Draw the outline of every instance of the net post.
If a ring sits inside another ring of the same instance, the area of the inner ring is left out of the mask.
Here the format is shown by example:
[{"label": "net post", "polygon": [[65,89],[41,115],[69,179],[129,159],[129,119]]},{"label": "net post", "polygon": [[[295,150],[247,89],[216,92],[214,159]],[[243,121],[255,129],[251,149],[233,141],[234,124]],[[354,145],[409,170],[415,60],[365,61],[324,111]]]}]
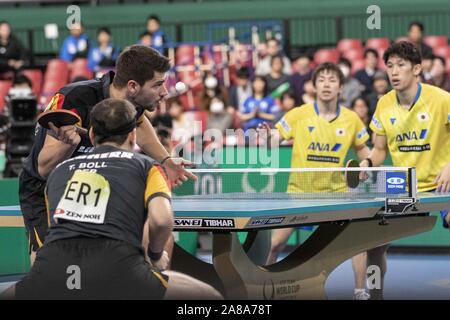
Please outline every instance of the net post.
[{"label": "net post", "polygon": [[417,182],[416,169],[414,168],[408,168],[408,172],[409,188],[409,197],[416,199],[417,199]]}]

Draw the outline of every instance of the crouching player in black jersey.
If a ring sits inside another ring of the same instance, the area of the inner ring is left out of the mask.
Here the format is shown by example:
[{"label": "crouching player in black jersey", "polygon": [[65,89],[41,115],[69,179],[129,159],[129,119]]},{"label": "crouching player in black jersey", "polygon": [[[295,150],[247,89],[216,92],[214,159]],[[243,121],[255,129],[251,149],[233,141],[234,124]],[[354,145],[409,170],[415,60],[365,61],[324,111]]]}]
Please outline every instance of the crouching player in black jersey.
[{"label": "crouching player in black jersey", "polygon": [[[216,299],[222,297],[214,288],[189,276],[171,271],[161,271],[167,268],[168,258],[163,249],[173,230],[173,214],[170,203],[171,195],[170,188],[163,169],[148,157],[133,152],[136,139],[136,109],[129,101],[118,99],[107,99],[98,103],[91,112],[91,127],[89,136],[95,148],[92,153],[72,158],[61,163],[50,175],[47,182],[46,195],[50,228],[43,247],[38,251],[36,260],[29,274],[8,291],[7,295],[20,299]],[[143,232],[148,233],[149,247],[142,249]],[[151,263],[146,262],[145,250]],[[148,229],[144,230],[144,225],[148,220]]]}]

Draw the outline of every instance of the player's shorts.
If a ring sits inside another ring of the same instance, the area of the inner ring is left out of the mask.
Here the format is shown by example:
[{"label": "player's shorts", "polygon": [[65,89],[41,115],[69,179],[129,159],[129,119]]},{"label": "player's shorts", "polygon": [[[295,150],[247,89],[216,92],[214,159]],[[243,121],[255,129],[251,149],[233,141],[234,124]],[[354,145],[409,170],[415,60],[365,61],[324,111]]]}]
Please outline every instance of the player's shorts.
[{"label": "player's shorts", "polygon": [[39,250],[34,264],[29,274],[16,284],[16,299],[128,299],[151,300],[163,298],[167,287],[168,277],[161,273],[152,270],[150,265],[145,261],[143,251],[125,242],[106,238],[71,238],[47,243]]},{"label": "player's shorts", "polygon": [[36,251],[43,245],[48,229],[49,222],[48,221],[47,209],[45,201],[45,181],[40,180],[30,176],[23,170],[19,178],[19,197],[21,210],[24,220],[24,222],[29,240],[29,252]]}]

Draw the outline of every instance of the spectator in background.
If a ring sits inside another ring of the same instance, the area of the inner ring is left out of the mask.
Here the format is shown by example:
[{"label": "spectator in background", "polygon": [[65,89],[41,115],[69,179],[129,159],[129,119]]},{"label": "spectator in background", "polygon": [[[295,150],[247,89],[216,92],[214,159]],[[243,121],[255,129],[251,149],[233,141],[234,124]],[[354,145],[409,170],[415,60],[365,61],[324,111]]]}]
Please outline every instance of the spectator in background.
[{"label": "spectator in background", "polygon": [[181,103],[178,99],[172,99],[167,101],[168,108],[168,112],[172,119],[172,141],[180,141],[187,140],[191,137],[193,133],[192,124],[187,118],[184,112],[184,109]]},{"label": "spectator in background", "polygon": [[360,96],[363,90],[363,87],[360,82],[351,76],[351,72],[352,66],[350,61],[345,58],[340,58],[338,65],[342,72],[344,76],[344,82],[341,94],[339,99],[342,104],[347,107],[351,106],[353,102],[356,98]]},{"label": "spectator in background", "polygon": [[288,75],[292,75],[292,69],[291,64],[289,58],[284,55],[279,41],[273,38],[266,41],[267,55],[262,59],[259,62],[256,69],[256,74],[262,76],[270,74],[271,70],[271,61],[273,56],[280,55],[282,56],[283,64],[283,73]]},{"label": "spectator in background", "polygon": [[433,60],[433,62],[431,70],[431,77],[427,82],[427,83],[441,88],[442,89],[450,92],[450,77],[446,72],[446,62],[444,58],[439,56],[435,56]]},{"label": "spectator in background", "polygon": [[209,110],[211,104],[213,99],[216,98],[224,102],[225,106],[228,106],[228,95],[227,91],[224,87],[220,86],[217,78],[209,73],[205,75],[203,82],[203,89],[200,95],[200,110]]},{"label": "spectator in background", "polygon": [[71,35],[67,37],[64,41],[60,51],[60,59],[65,60],[63,61],[71,62],[77,58],[87,58],[89,50],[90,45],[90,41],[88,37],[84,32],[84,26],[80,23],[76,23],[78,24],[74,24],[70,30]]},{"label": "spectator in background", "polygon": [[144,32],[140,34],[138,44],[143,45],[148,47],[152,47],[153,42],[152,39],[152,34],[147,31]]},{"label": "spectator in background", "polygon": [[427,82],[431,79],[432,75],[431,74],[431,70],[433,65],[434,55],[432,54],[430,55],[422,56],[422,64],[421,62],[422,70],[420,77],[422,82]]},{"label": "spectator in background", "polygon": [[246,100],[243,107],[239,111],[238,116],[243,125],[244,132],[252,128],[256,129],[258,125],[264,122],[273,123],[276,115],[279,111],[274,99],[270,96],[268,96],[267,84],[265,78],[261,76],[256,76],[252,83],[253,95]]},{"label": "spectator in background", "polygon": [[25,75],[21,73],[17,73],[13,80],[12,87],[9,89],[29,89],[31,93],[32,87],[32,81]]},{"label": "spectator in background", "polygon": [[233,115],[227,111],[228,103],[228,95],[226,89],[220,86],[217,78],[211,74],[206,74],[204,81],[204,88],[202,92],[201,91],[200,102],[201,110],[205,110],[208,111],[208,129],[214,128],[221,130],[224,134],[225,129],[232,128],[233,122]]},{"label": "spectator in background", "polygon": [[300,105],[311,103],[314,103],[315,99],[315,90],[312,79],[308,79],[304,84],[304,92],[302,96],[301,95],[301,99],[299,102]]},{"label": "spectator in background", "polygon": [[293,73],[290,81],[291,87],[294,92],[296,96],[296,101],[301,101],[302,97],[304,93],[304,85],[306,81],[312,79],[313,70],[311,67],[311,58],[306,54],[304,54],[299,56],[294,60],[294,64],[296,67],[297,72]]},{"label": "spectator in background", "polygon": [[364,55],[364,59],[365,65],[364,69],[358,70],[355,74],[355,79],[359,81],[364,87],[363,95],[368,95],[373,92],[373,78],[378,69],[377,67],[379,58],[378,52],[375,50],[370,48],[365,50]]},{"label": "spectator in background", "polygon": [[353,102],[351,106],[351,108],[359,117],[362,120],[368,131],[369,136],[372,137],[372,133],[369,126],[371,120],[371,116],[369,107],[368,103],[364,98],[360,97],[357,97]]},{"label": "spectator in background", "polygon": [[371,118],[373,114],[374,114],[378,100],[390,90],[390,86],[387,75],[385,72],[381,71],[377,71],[374,76],[373,91],[372,93],[367,96],[367,100],[369,105],[369,114]]},{"label": "spectator in background", "polygon": [[284,115],[289,111],[296,107],[298,105],[294,91],[290,90],[283,93],[280,98],[280,110],[277,114],[273,123],[275,123],[279,122]]},{"label": "spectator in background", "polygon": [[284,68],[283,57],[280,55],[276,55],[271,57],[271,72],[267,75],[265,77],[267,85],[267,93],[271,94],[278,88],[285,83],[290,84],[290,76],[284,73],[283,72]]},{"label": "spectator in background", "polygon": [[233,128],[233,116],[231,113],[227,112],[225,102],[222,98],[215,97],[212,98],[207,110],[208,110],[208,114],[207,129],[218,129],[224,134],[226,129],[230,129]]},{"label": "spectator in background", "polygon": [[252,95],[252,88],[250,80],[250,71],[247,67],[243,67],[237,70],[237,74],[236,85],[231,86],[229,90],[230,104],[231,110],[227,110],[231,113],[233,113],[237,110],[240,110],[243,106],[245,101]]},{"label": "spectator in background", "polygon": [[432,48],[423,42],[424,27],[423,24],[417,21],[413,21],[415,22],[410,23],[408,30],[408,41],[410,41],[420,52],[423,58],[424,57],[430,57],[433,55]]},{"label": "spectator in background", "polygon": [[109,70],[115,67],[116,61],[120,53],[120,49],[114,45],[111,41],[111,34],[110,29],[106,27],[98,28],[97,35],[97,41],[99,46],[91,49],[89,52],[88,62],[88,66],[90,70],[96,73]]},{"label": "spectator in background", "polygon": [[11,29],[9,23],[5,21],[1,21],[0,24],[0,73],[11,72],[16,72],[21,69],[26,62],[27,58],[27,52],[17,38],[11,33]]},{"label": "spectator in background", "polygon": [[164,46],[166,42],[166,40],[165,33],[160,29],[160,25],[161,23],[159,17],[156,15],[150,15],[147,19],[147,23],[146,21],[147,27],[147,32],[151,33],[152,39],[152,47],[157,50],[162,54],[164,54]]}]

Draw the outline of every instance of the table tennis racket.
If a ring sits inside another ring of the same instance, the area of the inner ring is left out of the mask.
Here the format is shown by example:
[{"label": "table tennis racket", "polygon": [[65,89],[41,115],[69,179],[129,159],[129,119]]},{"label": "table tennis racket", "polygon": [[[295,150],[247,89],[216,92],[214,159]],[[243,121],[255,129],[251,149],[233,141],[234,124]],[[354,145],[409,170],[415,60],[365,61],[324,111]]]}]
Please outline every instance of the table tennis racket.
[{"label": "table tennis racket", "polygon": [[[352,188],[356,188],[359,185],[360,179],[359,180],[360,171],[345,171],[345,177],[348,187]],[[357,160],[351,159],[346,163],[346,168],[350,168],[359,167],[359,163]]]},{"label": "table tennis racket", "polygon": [[50,130],[49,123],[51,122],[58,128],[69,125],[74,125],[82,121],[78,115],[71,111],[62,109],[58,109],[56,110],[49,110],[42,113],[38,116],[38,123],[43,127],[48,130]]}]

